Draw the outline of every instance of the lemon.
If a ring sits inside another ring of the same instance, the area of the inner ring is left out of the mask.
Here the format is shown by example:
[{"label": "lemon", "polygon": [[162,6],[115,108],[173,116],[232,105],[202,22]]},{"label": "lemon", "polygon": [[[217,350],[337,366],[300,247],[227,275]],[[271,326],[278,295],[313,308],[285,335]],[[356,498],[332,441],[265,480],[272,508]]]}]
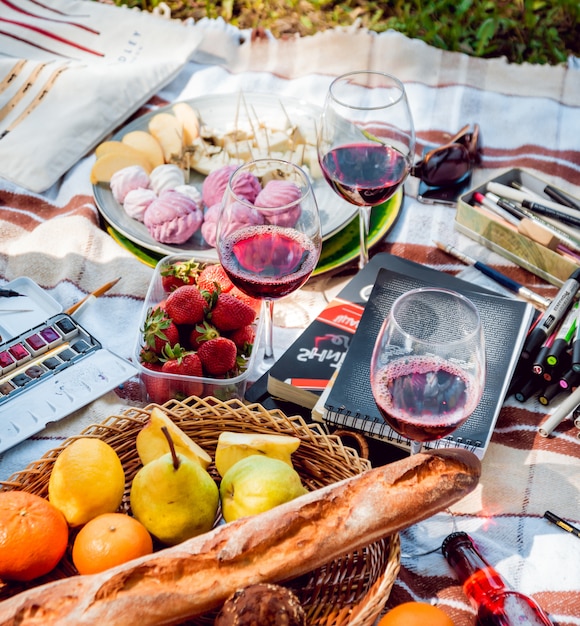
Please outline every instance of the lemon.
[{"label": "lemon", "polygon": [[125,478],[123,466],[115,450],[108,444],[98,438],[81,437],[65,448],[56,459],[49,479],[48,492],[50,502],[63,513],[69,525],[73,527],[82,525],[98,515],[116,511],[121,503],[125,487]]}]

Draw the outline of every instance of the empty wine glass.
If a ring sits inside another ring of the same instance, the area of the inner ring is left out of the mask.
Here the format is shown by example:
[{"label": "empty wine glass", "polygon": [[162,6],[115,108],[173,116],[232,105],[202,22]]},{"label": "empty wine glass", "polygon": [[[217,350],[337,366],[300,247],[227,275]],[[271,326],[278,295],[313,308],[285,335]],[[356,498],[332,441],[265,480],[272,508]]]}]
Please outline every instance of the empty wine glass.
[{"label": "empty wine glass", "polygon": [[423,444],[449,435],[467,420],[480,401],[485,383],[485,342],[478,309],[467,297],[449,290],[434,288],[419,288],[401,295],[393,304],[378,334],[371,359],[371,388],[380,412],[387,423],[398,433],[412,441],[411,454],[419,452]]},{"label": "empty wine glass", "polygon": [[359,208],[360,236],[360,248],[359,269],[368,263],[368,237],[371,208],[385,202],[399,189],[409,173],[415,151],[415,136],[412,118],[404,86],[396,77],[384,73],[373,71],[355,71],[338,77],[331,84],[328,90],[318,130],[317,145],[319,162],[326,180],[338,195]]},{"label": "empty wine glass", "polygon": [[274,359],[273,342],[273,306],[275,301],[297,290],[308,280],[319,260],[322,244],[320,217],[316,200],[307,174],[297,165],[280,159],[267,158],[251,161],[241,166],[231,174],[223,199],[217,225],[216,246],[220,262],[234,285],[247,295],[264,300],[265,348],[265,361]]}]

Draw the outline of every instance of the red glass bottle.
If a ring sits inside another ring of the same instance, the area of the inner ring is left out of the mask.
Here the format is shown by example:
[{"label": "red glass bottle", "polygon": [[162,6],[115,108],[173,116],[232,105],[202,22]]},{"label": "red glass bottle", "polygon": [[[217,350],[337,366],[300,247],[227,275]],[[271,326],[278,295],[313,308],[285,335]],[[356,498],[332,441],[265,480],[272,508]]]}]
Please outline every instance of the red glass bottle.
[{"label": "red glass bottle", "polygon": [[469,535],[463,532],[457,532],[448,536],[443,543],[442,550],[444,556],[456,573],[466,595],[477,610],[476,626],[553,626],[553,622],[535,600],[521,593],[509,589],[499,574],[479,553]]}]

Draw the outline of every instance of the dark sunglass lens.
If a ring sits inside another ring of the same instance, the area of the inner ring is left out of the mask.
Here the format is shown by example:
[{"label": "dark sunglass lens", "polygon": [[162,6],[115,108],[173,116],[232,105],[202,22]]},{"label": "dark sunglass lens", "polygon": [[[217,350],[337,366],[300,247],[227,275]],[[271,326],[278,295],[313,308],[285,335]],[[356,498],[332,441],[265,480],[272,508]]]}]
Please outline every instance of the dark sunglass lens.
[{"label": "dark sunglass lens", "polygon": [[436,186],[443,185],[458,181],[466,175],[470,169],[470,161],[467,149],[462,144],[456,144],[435,151],[431,153],[424,163],[422,169],[422,180],[429,185]]}]

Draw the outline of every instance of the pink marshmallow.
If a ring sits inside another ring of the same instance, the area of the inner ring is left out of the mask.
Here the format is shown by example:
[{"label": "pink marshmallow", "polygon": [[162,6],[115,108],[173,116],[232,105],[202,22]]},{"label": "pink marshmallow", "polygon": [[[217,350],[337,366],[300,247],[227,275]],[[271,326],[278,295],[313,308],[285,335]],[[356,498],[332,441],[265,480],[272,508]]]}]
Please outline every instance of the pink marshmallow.
[{"label": "pink marshmallow", "polygon": [[203,213],[192,199],[181,193],[173,190],[167,190],[162,192],[158,198],[149,205],[144,216],[144,223],[152,237],[158,242],[170,244],[181,244],[188,240],[201,226],[203,218]]}]

